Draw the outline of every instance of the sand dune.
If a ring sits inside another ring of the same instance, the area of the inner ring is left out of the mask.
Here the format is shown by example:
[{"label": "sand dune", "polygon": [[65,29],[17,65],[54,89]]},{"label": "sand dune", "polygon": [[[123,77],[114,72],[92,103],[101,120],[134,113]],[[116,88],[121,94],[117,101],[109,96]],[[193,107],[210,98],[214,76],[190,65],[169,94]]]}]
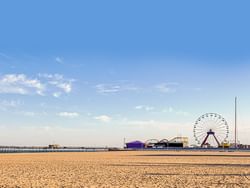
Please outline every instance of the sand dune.
[{"label": "sand dune", "polygon": [[86,153],[42,153],[20,154],[0,154],[0,187],[92,187],[186,187],[250,187],[250,153],[224,152],[176,152],[164,151],[154,152],[147,151],[143,152],[108,152]]}]

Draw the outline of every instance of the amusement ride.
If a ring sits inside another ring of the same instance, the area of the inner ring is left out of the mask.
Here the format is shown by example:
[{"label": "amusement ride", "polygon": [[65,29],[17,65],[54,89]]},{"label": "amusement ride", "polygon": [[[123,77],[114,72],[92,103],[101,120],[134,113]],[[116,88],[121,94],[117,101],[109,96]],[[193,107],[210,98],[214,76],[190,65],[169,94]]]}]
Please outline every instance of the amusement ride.
[{"label": "amusement ride", "polygon": [[227,141],[229,134],[229,127],[227,121],[220,115],[216,113],[207,113],[199,117],[195,123],[193,131],[196,142],[202,147],[222,147]]}]

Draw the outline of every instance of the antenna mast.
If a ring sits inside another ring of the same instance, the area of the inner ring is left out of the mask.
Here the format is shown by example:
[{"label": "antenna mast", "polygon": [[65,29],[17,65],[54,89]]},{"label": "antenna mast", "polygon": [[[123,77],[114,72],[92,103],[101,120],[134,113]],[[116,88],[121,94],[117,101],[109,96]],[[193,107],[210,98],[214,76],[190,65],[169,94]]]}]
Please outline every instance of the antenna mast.
[{"label": "antenna mast", "polygon": [[237,97],[235,97],[235,149],[237,149]]}]

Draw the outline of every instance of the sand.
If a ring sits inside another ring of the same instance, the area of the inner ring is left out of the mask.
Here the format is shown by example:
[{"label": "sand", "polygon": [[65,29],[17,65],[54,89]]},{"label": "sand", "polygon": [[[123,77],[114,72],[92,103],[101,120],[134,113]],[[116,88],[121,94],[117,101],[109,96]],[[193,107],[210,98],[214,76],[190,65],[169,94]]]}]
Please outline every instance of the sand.
[{"label": "sand", "polygon": [[41,153],[19,154],[0,154],[0,187],[88,187],[165,187],[250,187],[250,153],[226,152],[180,152],[160,151],[152,152],[148,151],[134,152],[107,152],[85,153]]}]

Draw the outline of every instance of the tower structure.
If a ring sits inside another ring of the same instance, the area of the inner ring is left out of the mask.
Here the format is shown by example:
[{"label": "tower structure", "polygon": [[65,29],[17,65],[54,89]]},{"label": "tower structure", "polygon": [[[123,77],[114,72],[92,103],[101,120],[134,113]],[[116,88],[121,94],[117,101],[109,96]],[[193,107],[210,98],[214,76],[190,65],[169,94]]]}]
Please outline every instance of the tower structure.
[{"label": "tower structure", "polygon": [[237,143],[238,140],[237,135],[237,97],[235,97],[235,133],[234,138],[235,136],[234,140],[235,138],[235,149],[237,149],[238,148]]}]

